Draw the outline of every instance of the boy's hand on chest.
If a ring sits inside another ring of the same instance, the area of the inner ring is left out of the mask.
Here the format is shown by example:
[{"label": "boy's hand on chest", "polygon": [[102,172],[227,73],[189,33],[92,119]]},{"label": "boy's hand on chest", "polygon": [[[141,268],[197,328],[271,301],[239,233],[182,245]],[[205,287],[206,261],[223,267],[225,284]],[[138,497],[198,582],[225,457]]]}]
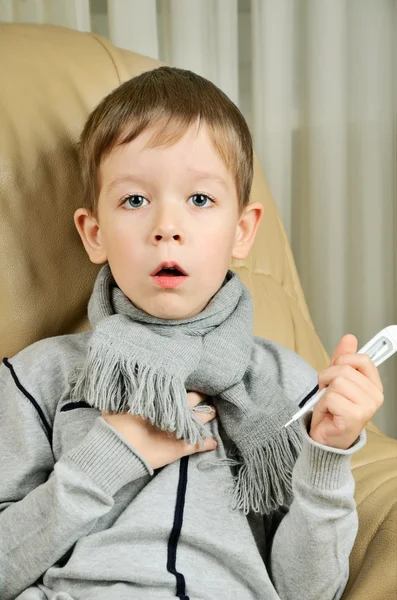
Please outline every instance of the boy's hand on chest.
[{"label": "boy's hand on chest", "polygon": [[328,388],[313,410],[309,434],[312,439],[321,444],[340,449],[348,449],[355,441],[363,429],[383,403],[383,386],[377,369],[371,359],[366,354],[357,354],[357,339],[350,333],[341,338],[333,354],[330,366],[318,374],[319,389]]},{"label": "boy's hand on chest", "polygon": [[[176,439],[175,435],[157,427],[139,415],[128,413],[112,413],[101,411],[102,418],[111,426],[132,446],[138,451],[141,456],[146,460],[153,470],[163,467],[185,456],[200,452],[213,451],[217,446],[217,441],[209,437],[204,438],[203,445],[198,444],[192,445],[181,439]],[[191,391],[186,393],[189,406],[192,410],[208,397],[198,392]],[[204,425],[216,418],[216,410],[214,406],[210,405],[212,412],[195,412],[196,416]]]}]

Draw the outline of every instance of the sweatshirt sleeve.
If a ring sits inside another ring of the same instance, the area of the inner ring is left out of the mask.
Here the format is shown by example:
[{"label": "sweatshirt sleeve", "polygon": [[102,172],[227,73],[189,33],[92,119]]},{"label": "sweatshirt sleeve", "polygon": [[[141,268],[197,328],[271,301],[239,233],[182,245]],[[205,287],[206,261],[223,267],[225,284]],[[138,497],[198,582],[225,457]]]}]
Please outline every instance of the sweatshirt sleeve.
[{"label": "sweatshirt sleeve", "polygon": [[310,412],[300,418],[299,422],[303,436],[302,450],[295,464],[292,476],[293,500],[286,515],[280,514],[279,524],[273,538],[270,556],[270,576],[274,586],[282,600],[295,600],[300,597],[309,600],[339,600],[346,586],[349,575],[349,558],[358,530],[358,519],[354,497],[355,483],[351,470],[351,455],[366,444],[366,432],[364,428],[353,445],[347,450],[332,448],[315,442],[308,434],[312,413]]},{"label": "sweatshirt sleeve", "polygon": [[103,419],[99,416],[80,444],[64,455],[55,464],[47,430],[40,418],[40,407],[37,400],[22,391],[15,383],[8,368],[1,364],[0,369],[0,596],[2,600],[11,600],[33,583],[71,548],[78,539],[90,533],[98,519],[112,509],[116,492],[126,484],[147,474],[153,475],[152,467]]}]

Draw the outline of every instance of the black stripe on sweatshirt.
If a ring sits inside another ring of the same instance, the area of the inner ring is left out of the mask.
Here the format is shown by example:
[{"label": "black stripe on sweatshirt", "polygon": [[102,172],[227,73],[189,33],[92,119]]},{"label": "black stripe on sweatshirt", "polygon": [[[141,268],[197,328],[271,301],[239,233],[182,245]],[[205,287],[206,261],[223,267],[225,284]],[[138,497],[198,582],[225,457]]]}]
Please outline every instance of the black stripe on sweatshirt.
[{"label": "black stripe on sweatshirt", "polygon": [[52,443],[52,430],[46,418],[42,409],[38,403],[28,391],[23,387],[18,378],[12,365],[6,357],[3,360],[3,362],[10,371],[16,385],[25,397],[29,400],[36,410],[44,426],[47,437],[50,443]]},{"label": "black stripe on sweatshirt", "polygon": [[185,499],[187,484],[187,480],[189,456],[185,456],[180,459],[180,464],[179,477],[173,527],[169,539],[168,545],[167,570],[176,577],[176,596],[182,600],[189,600],[189,596],[186,595],[186,585],[184,576],[176,571],[176,558],[177,546],[180,534],[182,528]]},{"label": "black stripe on sweatshirt", "polygon": [[70,402],[64,405],[63,406],[60,410],[60,412],[66,412],[72,410],[74,410],[80,408],[93,408],[89,404],[84,401],[79,401],[77,402]]},{"label": "black stripe on sweatshirt", "polygon": [[306,403],[319,389],[319,385],[317,384],[305,397],[299,404],[299,407],[302,408]]}]

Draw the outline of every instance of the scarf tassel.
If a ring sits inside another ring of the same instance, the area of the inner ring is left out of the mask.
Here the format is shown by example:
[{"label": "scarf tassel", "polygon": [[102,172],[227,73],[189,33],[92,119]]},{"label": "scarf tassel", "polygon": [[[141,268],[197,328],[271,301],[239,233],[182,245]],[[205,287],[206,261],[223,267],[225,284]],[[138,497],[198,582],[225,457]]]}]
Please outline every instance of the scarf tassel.
[{"label": "scarf tassel", "polygon": [[281,506],[285,505],[289,506],[293,498],[292,483],[292,473],[294,465],[302,447],[301,437],[298,424],[294,423],[289,428],[289,434],[284,427],[262,446],[250,449],[241,455],[236,445],[228,455],[228,458],[203,460],[200,468],[205,468],[211,466],[233,466],[238,467],[238,472],[234,478],[234,488],[232,494],[232,510],[241,509],[247,515],[250,511],[263,514],[268,514],[276,510]]},{"label": "scarf tassel", "polygon": [[184,438],[187,443],[204,445],[204,437],[213,437],[211,433],[194,414],[187,401],[187,393],[182,380],[161,368],[139,364],[137,360],[125,357],[120,357],[109,343],[92,345],[89,349],[86,362],[83,367],[77,367],[71,374],[68,381],[70,386],[70,397],[72,401],[83,400],[91,406],[109,413],[121,413],[128,412],[140,416],[159,428],[175,435],[176,439]]}]

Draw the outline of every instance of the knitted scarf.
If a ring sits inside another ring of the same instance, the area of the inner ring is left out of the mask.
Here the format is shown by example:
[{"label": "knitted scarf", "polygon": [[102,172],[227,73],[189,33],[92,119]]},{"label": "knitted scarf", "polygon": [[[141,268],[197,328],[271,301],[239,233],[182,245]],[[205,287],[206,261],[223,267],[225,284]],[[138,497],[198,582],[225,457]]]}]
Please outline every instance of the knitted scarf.
[{"label": "knitted scarf", "polygon": [[134,306],[117,285],[107,262],[99,271],[88,306],[88,317],[93,329],[84,363],[76,368],[69,377],[72,401],[83,400],[95,408],[109,412],[128,412],[139,415],[158,427],[191,444],[203,443],[203,437],[213,437],[211,432],[195,415],[196,411],[188,406],[187,391],[196,391],[210,396],[222,426],[233,443],[226,458],[216,459],[216,464],[235,466],[232,508],[266,514],[281,506],[290,504],[292,497],[292,469],[302,446],[301,434],[297,421],[287,428],[282,427],[296,411],[297,405],[286,399],[281,386],[274,376],[274,356],[263,338],[253,336],[253,308],[250,293],[235,272],[228,270],[222,285],[201,313],[183,320],[169,320],[155,317]]}]

